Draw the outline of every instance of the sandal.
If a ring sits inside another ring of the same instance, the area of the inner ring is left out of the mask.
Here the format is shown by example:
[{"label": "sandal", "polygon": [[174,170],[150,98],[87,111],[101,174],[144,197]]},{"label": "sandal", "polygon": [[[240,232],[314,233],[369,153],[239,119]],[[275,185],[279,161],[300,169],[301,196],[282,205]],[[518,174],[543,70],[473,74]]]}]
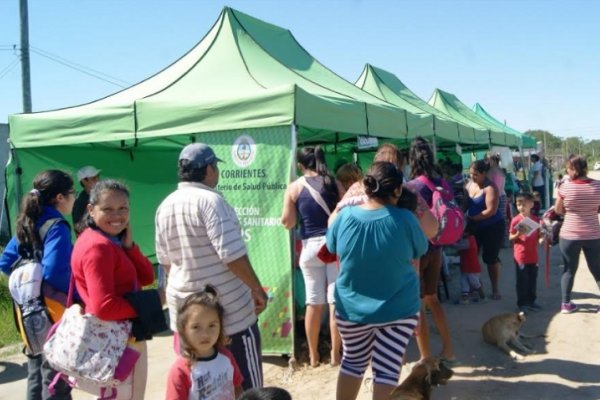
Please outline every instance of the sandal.
[{"label": "sandal", "polygon": [[439,361],[445,365],[446,367],[451,368],[456,367],[461,365],[460,361],[456,358],[452,359],[448,359],[444,357],[440,356],[439,359]]},{"label": "sandal", "polygon": [[492,293],[491,299],[494,300],[501,300],[502,296],[498,293],[494,293],[493,295]]}]

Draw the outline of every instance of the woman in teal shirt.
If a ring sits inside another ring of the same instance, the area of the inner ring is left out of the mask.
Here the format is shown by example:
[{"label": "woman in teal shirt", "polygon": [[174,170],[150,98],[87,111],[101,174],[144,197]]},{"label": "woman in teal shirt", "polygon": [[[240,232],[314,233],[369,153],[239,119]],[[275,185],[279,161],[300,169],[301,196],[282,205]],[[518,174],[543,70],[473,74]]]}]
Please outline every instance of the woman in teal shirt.
[{"label": "woman in teal shirt", "polygon": [[375,162],[362,180],[368,199],[363,205],[344,208],[333,222],[327,233],[327,248],[340,257],[340,269],[335,288],[336,319],[341,336],[344,351],[337,387],[337,399],[356,399],[368,362],[372,364],[374,384],[373,399],[386,399],[398,381],[405,348],[417,324],[420,303],[419,292],[419,280],[412,261],[421,257],[427,250],[428,242],[414,214],[407,210],[395,207],[402,190],[403,175],[393,164],[386,162]]}]

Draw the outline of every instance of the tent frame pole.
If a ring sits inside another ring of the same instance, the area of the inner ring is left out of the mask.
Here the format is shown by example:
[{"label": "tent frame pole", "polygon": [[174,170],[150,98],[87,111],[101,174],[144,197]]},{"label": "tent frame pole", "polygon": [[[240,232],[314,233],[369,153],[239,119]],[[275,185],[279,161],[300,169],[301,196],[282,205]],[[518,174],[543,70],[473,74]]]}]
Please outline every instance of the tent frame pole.
[{"label": "tent frame pole", "polygon": [[434,161],[436,164],[438,160],[437,151],[437,141],[436,134],[435,131],[432,137],[432,148],[434,157]]},{"label": "tent frame pole", "polygon": [[[295,295],[294,268],[297,268],[294,264],[295,256],[295,240],[294,231],[293,229],[289,231],[289,239],[291,259],[291,268],[290,270],[292,286],[291,284],[292,304],[291,310],[292,318],[292,327],[291,331],[292,337],[292,354],[290,360],[290,364],[296,361],[296,354],[295,335],[297,318],[296,317],[296,310],[294,304]],[[290,183],[294,181],[296,177],[296,164],[297,142],[297,125],[292,123],[290,132],[291,136],[291,155],[290,176],[289,181]]]}]

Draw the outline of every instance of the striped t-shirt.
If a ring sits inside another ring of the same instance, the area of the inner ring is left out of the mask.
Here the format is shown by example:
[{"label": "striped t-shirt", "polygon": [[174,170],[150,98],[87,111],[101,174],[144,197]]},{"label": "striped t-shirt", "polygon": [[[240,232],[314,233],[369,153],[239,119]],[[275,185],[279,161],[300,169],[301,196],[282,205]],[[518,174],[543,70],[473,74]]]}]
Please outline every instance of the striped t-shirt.
[{"label": "striped t-shirt", "polygon": [[188,182],[179,182],[177,190],[169,195],[161,204],[156,213],[155,225],[156,229],[156,255],[159,263],[170,266],[166,294],[169,311],[171,329],[176,331],[176,312],[179,306],[187,296],[201,290],[209,283],[217,289],[220,303],[224,306],[224,330],[227,335],[238,333],[250,327],[257,319],[250,290],[237,276],[232,273],[226,264],[246,255],[247,250],[241,235],[240,225],[234,209],[213,189],[200,183]]},{"label": "striped t-shirt", "polygon": [[570,240],[588,240],[600,238],[600,224],[598,218],[598,213],[600,205],[600,181],[588,178],[565,181],[559,188],[558,193],[559,197],[563,199],[566,212],[563,225],[560,231],[560,237]]}]

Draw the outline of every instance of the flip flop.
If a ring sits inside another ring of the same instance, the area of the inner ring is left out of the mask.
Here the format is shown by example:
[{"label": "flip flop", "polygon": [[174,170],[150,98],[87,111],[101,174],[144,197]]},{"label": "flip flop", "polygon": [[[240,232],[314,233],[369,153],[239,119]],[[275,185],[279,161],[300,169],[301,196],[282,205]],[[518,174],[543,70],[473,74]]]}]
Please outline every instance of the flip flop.
[{"label": "flip flop", "polygon": [[493,300],[501,300],[502,298],[502,296],[498,293],[494,293],[494,295],[493,293],[491,297],[492,299]]},{"label": "flip flop", "polygon": [[448,359],[444,357],[440,356],[439,359],[446,367],[451,368],[456,367],[461,365],[460,361],[456,358],[452,359]]}]

